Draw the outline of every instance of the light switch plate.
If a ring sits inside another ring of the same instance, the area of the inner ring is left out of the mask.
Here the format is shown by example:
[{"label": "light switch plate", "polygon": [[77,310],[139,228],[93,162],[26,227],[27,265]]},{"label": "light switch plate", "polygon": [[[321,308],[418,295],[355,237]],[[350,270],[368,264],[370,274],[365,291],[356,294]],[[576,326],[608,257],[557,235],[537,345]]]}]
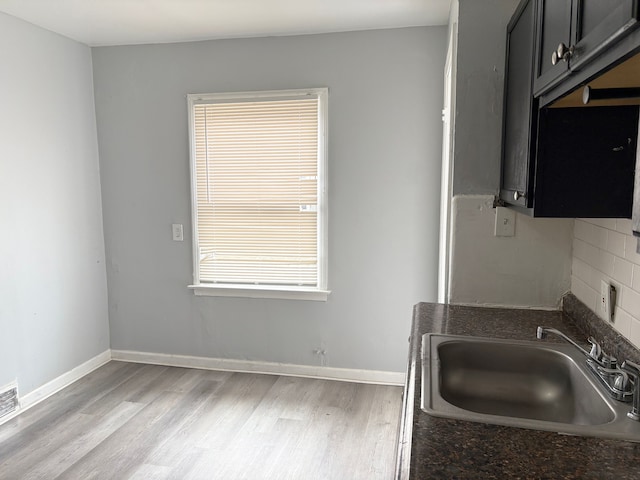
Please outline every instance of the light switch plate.
[{"label": "light switch plate", "polygon": [[500,237],[509,237],[515,235],[515,225],[516,211],[503,207],[496,207],[496,214],[494,235]]},{"label": "light switch plate", "polygon": [[172,230],[173,240],[176,241],[182,241],[184,240],[183,231],[183,225],[181,224],[172,224]]}]

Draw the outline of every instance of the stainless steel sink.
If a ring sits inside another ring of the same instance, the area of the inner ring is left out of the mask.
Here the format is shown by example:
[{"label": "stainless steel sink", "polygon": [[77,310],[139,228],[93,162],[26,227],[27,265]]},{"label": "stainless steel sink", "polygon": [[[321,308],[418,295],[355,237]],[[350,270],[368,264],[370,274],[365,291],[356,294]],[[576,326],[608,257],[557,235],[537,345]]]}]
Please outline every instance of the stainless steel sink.
[{"label": "stainless steel sink", "polygon": [[630,404],[611,399],[585,365],[585,357],[574,347],[570,345],[506,340],[436,334],[423,335],[422,390],[422,409],[431,415],[494,424],[554,431],[562,433],[608,437],[640,442],[640,423],[627,418],[626,414],[631,408]]}]

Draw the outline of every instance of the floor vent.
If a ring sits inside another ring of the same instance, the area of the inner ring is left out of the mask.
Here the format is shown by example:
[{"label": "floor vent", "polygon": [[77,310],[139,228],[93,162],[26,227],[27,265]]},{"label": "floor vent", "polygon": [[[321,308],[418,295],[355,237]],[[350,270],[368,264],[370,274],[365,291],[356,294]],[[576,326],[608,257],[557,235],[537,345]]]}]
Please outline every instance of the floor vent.
[{"label": "floor vent", "polygon": [[16,411],[18,407],[18,399],[17,386],[11,386],[0,391],[0,418]]}]

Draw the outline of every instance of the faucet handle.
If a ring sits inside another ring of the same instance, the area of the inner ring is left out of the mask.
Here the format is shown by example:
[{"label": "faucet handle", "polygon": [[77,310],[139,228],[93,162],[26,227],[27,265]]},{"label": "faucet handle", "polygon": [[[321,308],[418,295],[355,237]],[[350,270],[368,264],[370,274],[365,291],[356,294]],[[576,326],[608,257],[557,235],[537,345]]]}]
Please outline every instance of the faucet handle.
[{"label": "faucet handle", "polygon": [[587,340],[591,345],[591,349],[589,353],[592,358],[598,361],[600,361],[601,358],[603,353],[602,352],[602,348],[599,344],[594,338],[590,336]]},{"label": "faucet handle", "polygon": [[637,379],[640,378],[640,365],[637,364],[629,360],[625,360],[622,364],[620,368],[622,370],[633,376]]},{"label": "faucet handle", "polygon": [[596,368],[600,372],[604,374],[611,375],[615,375],[615,378],[613,386],[618,390],[625,393],[630,391],[629,376],[628,372],[620,369],[614,368],[606,368],[598,365]]},{"label": "faucet handle", "polygon": [[609,355],[605,353],[600,345],[593,337],[589,337],[587,340],[591,345],[591,349],[589,354],[597,363],[606,368],[616,369],[617,365],[617,359],[613,356]]}]

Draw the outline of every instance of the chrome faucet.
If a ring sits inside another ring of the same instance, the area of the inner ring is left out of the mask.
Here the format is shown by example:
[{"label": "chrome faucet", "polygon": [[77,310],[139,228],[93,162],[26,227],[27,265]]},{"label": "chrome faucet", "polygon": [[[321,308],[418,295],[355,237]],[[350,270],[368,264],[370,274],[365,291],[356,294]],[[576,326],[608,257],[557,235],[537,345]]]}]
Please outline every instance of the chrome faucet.
[{"label": "chrome faucet", "polygon": [[589,359],[594,361],[603,368],[608,369],[615,369],[617,365],[617,361],[616,358],[605,354],[604,353],[600,345],[590,336],[587,341],[591,344],[591,350],[588,352],[569,337],[557,329],[549,327],[538,326],[537,328],[536,335],[537,339],[544,339],[550,333],[555,334],[574,346],[584,354]]},{"label": "chrome faucet", "polygon": [[[634,374],[630,368],[624,369],[618,369],[617,358],[604,353],[600,345],[591,337],[587,338],[592,347],[589,352],[583,348],[565,334],[554,328],[538,326],[536,333],[537,339],[543,339],[550,333],[557,335],[575,347],[585,355],[587,365],[607,390],[610,396],[615,399],[620,401],[629,402],[636,399],[640,404],[640,380],[635,380],[634,385],[639,393],[634,395],[629,377]],[[640,421],[640,405],[637,411],[638,419]],[[640,367],[638,367],[637,375],[640,375]],[[631,366],[630,362],[626,362],[628,367]]]},{"label": "chrome faucet", "polygon": [[640,421],[640,365],[637,364],[628,360],[625,360],[620,367],[623,372],[629,373],[628,374],[633,377],[634,384],[633,405],[632,410],[626,415],[633,420]]}]

